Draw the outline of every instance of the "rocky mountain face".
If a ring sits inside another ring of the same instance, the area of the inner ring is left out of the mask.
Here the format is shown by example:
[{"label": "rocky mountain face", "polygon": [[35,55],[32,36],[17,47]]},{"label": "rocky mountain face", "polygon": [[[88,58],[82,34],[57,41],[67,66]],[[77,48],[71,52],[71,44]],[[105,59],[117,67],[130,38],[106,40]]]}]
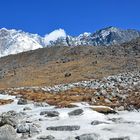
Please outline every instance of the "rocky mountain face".
[{"label": "rocky mountain face", "polygon": [[79,46],[107,46],[117,44],[119,44],[130,41],[133,39],[137,39],[135,38],[140,37],[140,31],[134,30],[124,30],[114,27],[109,27],[100,30],[94,33],[86,33],[86,32],[75,37],[67,35],[65,37],[60,35],[56,40],[50,39],[49,44],[47,43],[46,45],[45,41],[45,37],[42,37],[36,34],[27,33],[20,30],[13,30],[15,29],[9,30],[4,28],[0,29],[0,57],[12,54],[16,54],[18,53],[45,47],[60,46],[74,46],[72,47]]},{"label": "rocky mountain face", "polygon": [[86,33],[86,32],[76,37],[68,36],[65,38],[58,38],[55,42],[51,42],[52,47],[53,46],[57,45],[70,46],[108,46],[116,44],[119,44],[130,41],[133,39],[137,39],[135,38],[140,37],[140,32],[135,30],[123,30],[119,28],[113,27],[108,27],[103,29],[102,29],[94,33]]}]

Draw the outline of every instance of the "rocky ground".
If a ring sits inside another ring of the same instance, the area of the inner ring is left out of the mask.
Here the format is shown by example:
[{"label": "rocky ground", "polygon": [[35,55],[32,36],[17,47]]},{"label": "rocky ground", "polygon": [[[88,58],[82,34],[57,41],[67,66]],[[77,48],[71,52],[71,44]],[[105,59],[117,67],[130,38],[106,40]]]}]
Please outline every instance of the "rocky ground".
[{"label": "rocky ground", "polygon": [[140,107],[140,71],[134,71],[106,77],[99,79],[74,83],[65,84],[59,85],[52,87],[28,87],[12,88],[1,90],[0,95],[0,140],[19,140],[23,139],[34,140],[140,140],[140,134],[139,132],[140,128],[140,115],[139,111]]},{"label": "rocky ground", "polygon": [[53,87],[28,87],[14,88],[10,88],[0,92],[3,94],[7,93],[11,95],[18,96],[20,95],[22,98],[28,100],[38,102],[46,102],[51,105],[54,105],[60,108],[61,107],[72,107],[74,106],[70,104],[76,102],[87,102],[91,105],[99,105],[108,106],[114,109],[126,110],[139,109],[140,107],[140,102],[139,104],[140,98],[140,74],[139,70],[134,72],[129,72],[116,75],[112,76],[105,77],[101,79],[96,80],[84,81],[75,83],[71,83],[67,84],[57,85]]}]

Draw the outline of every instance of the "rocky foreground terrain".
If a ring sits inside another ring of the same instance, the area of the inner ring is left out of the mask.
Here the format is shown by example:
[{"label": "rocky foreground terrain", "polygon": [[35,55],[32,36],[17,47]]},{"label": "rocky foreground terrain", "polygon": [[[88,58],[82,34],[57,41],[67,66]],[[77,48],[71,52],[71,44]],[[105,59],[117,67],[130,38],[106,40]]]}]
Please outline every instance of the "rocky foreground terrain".
[{"label": "rocky foreground terrain", "polygon": [[0,58],[0,140],[19,140],[23,139],[32,140],[140,140],[140,90],[140,37],[130,42],[119,45],[97,47],[89,46],[80,46],[72,47],[56,46],[48,48],[44,48],[36,50],[8,56]]},{"label": "rocky foreground terrain", "polygon": [[140,105],[140,71],[132,71],[134,72],[129,72],[106,77],[96,80],[85,81],[74,83],[57,85],[53,87],[46,87],[48,86],[40,87],[31,87],[9,88],[5,90],[1,90],[0,99],[0,111],[0,140],[19,140],[23,139],[34,140],[98,140],[140,140],[140,134],[139,132],[140,128],[140,115],[139,111]]}]

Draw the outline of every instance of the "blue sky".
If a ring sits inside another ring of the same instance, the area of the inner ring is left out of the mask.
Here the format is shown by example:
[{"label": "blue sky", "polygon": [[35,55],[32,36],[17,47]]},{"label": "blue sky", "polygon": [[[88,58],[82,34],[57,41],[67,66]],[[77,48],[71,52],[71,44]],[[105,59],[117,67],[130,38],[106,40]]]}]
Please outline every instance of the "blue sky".
[{"label": "blue sky", "polygon": [[68,34],[73,35],[77,35],[84,32],[94,32],[94,31],[107,26],[115,26],[120,27],[125,29],[128,28],[140,29],[140,0],[0,0],[0,28],[5,27],[10,29],[13,28],[17,29],[21,29],[25,31],[33,33],[37,33],[41,35],[44,35],[56,29],[63,28]]}]

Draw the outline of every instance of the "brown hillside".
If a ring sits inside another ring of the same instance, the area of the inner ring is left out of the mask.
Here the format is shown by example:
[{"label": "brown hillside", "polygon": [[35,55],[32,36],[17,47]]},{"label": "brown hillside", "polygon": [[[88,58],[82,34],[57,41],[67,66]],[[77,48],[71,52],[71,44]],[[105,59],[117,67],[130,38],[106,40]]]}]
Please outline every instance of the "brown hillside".
[{"label": "brown hillside", "polygon": [[116,74],[122,72],[134,70],[139,69],[140,65],[140,39],[137,39],[119,46],[105,47],[74,47],[76,48],[68,47],[57,47],[38,49],[38,50],[26,52],[15,55],[11,55],[0,59],[0,88],[16,87],[23,86],[45,86],[43,85],[53,86],[51,85],[66,83],[79,81],[92,79],[101,78],[105,76]]}]

